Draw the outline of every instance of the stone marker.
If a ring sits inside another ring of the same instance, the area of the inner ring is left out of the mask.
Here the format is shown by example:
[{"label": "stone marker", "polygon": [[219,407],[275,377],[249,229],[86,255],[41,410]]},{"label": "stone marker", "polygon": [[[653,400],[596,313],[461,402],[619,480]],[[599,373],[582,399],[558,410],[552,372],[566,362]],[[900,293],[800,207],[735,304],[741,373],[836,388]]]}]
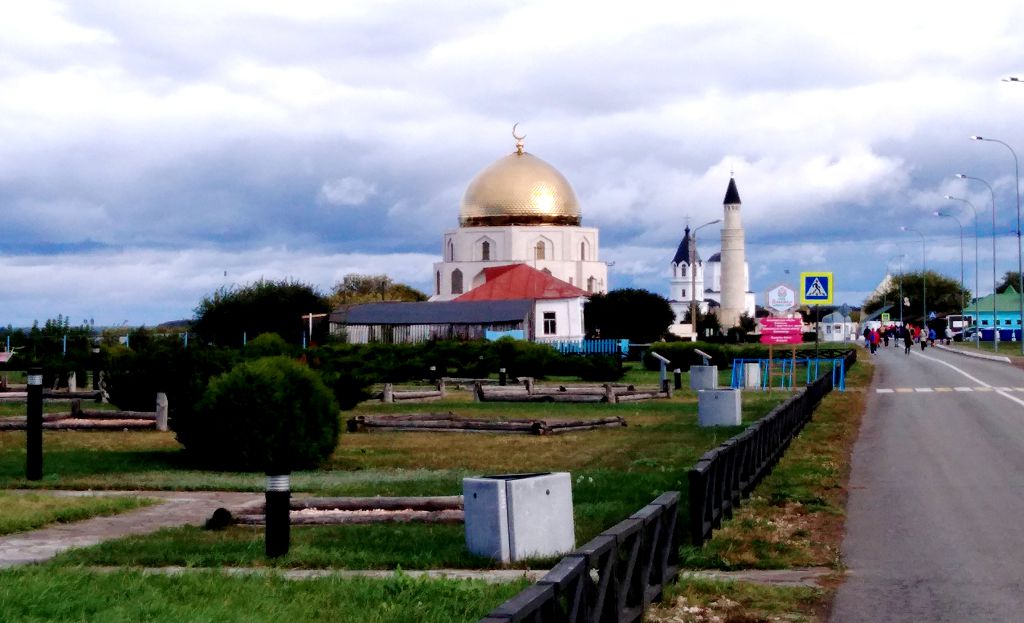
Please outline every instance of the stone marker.
[{"label": "stone marker", "polygon": [[742,423],[741,401],[742,391],[738,389],[722,389],[718,390],[698,390],[698,423],[700,427],[721,426],[736,426]]}]

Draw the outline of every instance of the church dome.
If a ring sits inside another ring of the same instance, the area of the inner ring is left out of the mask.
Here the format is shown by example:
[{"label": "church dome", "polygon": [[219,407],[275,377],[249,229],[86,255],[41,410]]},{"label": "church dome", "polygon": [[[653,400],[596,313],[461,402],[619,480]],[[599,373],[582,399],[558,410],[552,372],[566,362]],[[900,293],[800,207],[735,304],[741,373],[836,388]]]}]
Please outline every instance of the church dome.
[{"label": "church dome", "polygon": [[498,160],[479,173],[470,183],[462,200],[460,212],[460,226],[543,225],[579,225],[581,220],[578,200],[570,184],[558,170],[543,160],[523,151],[521,140],[516,152]]}]

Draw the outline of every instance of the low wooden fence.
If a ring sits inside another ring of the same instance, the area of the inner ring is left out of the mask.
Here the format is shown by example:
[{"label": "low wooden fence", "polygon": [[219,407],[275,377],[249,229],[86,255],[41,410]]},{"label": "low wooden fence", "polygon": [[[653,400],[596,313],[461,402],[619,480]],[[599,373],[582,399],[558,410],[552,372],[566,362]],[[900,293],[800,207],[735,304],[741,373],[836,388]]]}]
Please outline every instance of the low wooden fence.
[{"label": "low wooden fence", "polygon": [[542,435],[548,435],[611,427],[624,427],[628,424],[621,416],[577,420],[561,419],[521,419],[499,420],[463,417],[450,412],[398,415],[358,415],[347,420],[347,431],[356,432],[373,430],[390,431],[435,432],[479,432]]},{"label": "low wooden fence", "polygon": [[537,582],[499,606],[479,622],[488,623],[528,621],[538,623],[559,622],[574,623],[611,621],[625,623],[641,622],[645,610],[651,602],[660,600],[665,585],[675,580],[678,574],[678,520],[679,492],[671,491],[663,494],[625,520],[615,525],[565,557]]},{"label": "low wooden fence", "polygon": [[673,397],[669,383],[662,388],[637,388],[631,385],[609,384],[586,386],[537,386],[532,379],[527,379],[522,386],[492,386],[486,387],[481,384],[476,385],[474,389],[475,400],[482,402],[498,401],[511,402],[562,402],[583,403],[588,402],[615,403]]},{"label": "low wooden fence", "polygon": [[[834,387],[836,376],[826,372],[741,433],[704,454],[688,473],[689,495],[689,522],[690,542],[698,547],[711,538],[713,530],[719,528],[723,519],[731,518],[733,511],[772,469],[782,456],[790,443],[808,421],[819,403]],[[844,353],[843,361],[846,371],[856,363],[856,350]]]},{"label": "low wooden fence", "polygon": [[[91,431],[114,430],[139,430],[154,429],[160,431],[168,431],[168,402],[165,394],[159,393],[156,398],[155,411],[149,412],[110,410],[95,410],[83,409],[79,399],[72,400],[71,411],[43,414],[42,428],[46,430],[72,430]],[[0,418],[0,431],[27,429],[27,416],[16,416]]]}]

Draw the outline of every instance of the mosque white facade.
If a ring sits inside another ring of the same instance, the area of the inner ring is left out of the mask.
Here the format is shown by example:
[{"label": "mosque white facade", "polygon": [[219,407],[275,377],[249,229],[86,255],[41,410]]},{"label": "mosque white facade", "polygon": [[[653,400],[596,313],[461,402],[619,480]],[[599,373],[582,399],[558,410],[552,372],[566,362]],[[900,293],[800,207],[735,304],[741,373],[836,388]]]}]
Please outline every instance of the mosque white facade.
[{"label": "mosque white facade", "polygon": [[442,243],[442,261],[434,264],[434,291],[430,301],[449,301],[483,284],[485,280],[485,269],[514,264],[525,264],[590,293],[607,292],[607,265],[599,259],[599,230],[582,226],[579,202],[570,184],[559,171],[544,161],[524,151],[522,138],[512,133],[517,140],[515,152],[496,161],[477,175],[468,186],[461,203],[458,229],[445,230]]},{"label": "mosque white facade", "polygon": [[749,288],[749,266],[745,258],[745,237],[740,216],[741,203],[734,179],[730,179],[723,205],[723,226],[721,234],[721,252],[711,255],[706,262],[702,261],[698,252],[696,239],[688,226],[684,229],[684,236],[671,263],[669,302],[676,317],[676,326],[682,323],[689,313],[691,303],[695,301],[702,314],[715,307],[722,327],[738,326],[740,317],[744,312],[753,318],[756,310],[755,295]]}]

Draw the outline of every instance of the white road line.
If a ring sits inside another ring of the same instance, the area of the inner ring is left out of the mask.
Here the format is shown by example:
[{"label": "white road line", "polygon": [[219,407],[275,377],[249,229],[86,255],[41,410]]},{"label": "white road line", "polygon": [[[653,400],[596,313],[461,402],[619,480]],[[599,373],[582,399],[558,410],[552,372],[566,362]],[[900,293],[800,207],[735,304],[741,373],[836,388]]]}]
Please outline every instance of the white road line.
[{"label": "white road line", "polygon": [[[993,386],[977,378],[962,370],[954,365],[942,360],[926,355],[915,353],[916,355],[941,364],[950,368],[987,389],[981,391],[991,391]],[[996,388],[996,393],[1024,407],[1024,401],[1007,393],[1003,388]]]},{"label": "white road line", "polygon": [[878,393],[883,394],[881,393],[889,394],[894,393],[894,390],[892,389],[878,388],[880,389],[876,389],[876,393]]},{"label": "white road line", "polygon": [[968,387],[956,387],[953,389],[957,392],[972,392],[973,390],[972,388]]},{"label": "white road line", "polygon": [[933,392],[933,389],[929,387],[917,387],[919,388],[914,388],[915,392],[924,393],[929,393]]}]

